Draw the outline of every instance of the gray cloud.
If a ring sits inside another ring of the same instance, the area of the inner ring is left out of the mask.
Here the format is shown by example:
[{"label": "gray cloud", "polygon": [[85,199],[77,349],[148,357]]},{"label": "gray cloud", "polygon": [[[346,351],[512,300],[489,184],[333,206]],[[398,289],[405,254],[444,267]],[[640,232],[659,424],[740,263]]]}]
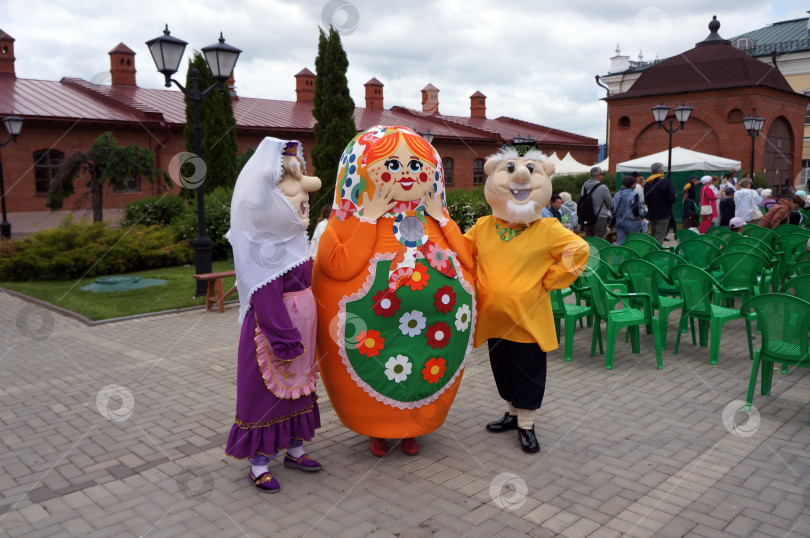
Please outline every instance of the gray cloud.
[{"label": "gray cloud", "polygon": [[[715,14],[722,23],[720,35],[729,38],[775,21],[806,16],[806,6],[794,0],[774,4],[755,0],[716,0],[709,10],[703,0],[686,0],[660,8],[643,1],[623,1],[598,4],[584,0],[571,0],[494,2],[485,0],[397,1],[350,0],[360,18],[356,29],[342,38],[350,63],[348,77],[353,98],[358,105],[364,105],[364,83],[374,75],[385,84],[385,107],[400,105],[420,109],[420,89],[429,82],[440,89],[440,109],[444,114],[469,115],[469,95],[478,90],[487,95],[487,116],[511,116],[604,140],[605,118],[604,90],[594,84],[594,75],[607,73],[617,42],[623,53],[636,60],[641,50],[645,60],[668,57],[688,49],[708,35],[708,23]],[[0,10],[2,29],[14,37],[17,75],[21,77],[57,80],[66,75],[89,79],[110,68],[107,52],[121,41],[137,52],[138,85],[157,88],[163,83],[143,42],[159,35],[167,22],[173,35],[190,42],[180,75],[182,81],[189,52],[215,42],[222,30],[227,42],[244,50],[235,73],[240,95],[294,101],[294,74],[305,66],[313,70],[322,10],[328,1],[236,0],[227,3],[208,0],[170,2],[124,0],[111,4],[86,0],[8,0]]]}]

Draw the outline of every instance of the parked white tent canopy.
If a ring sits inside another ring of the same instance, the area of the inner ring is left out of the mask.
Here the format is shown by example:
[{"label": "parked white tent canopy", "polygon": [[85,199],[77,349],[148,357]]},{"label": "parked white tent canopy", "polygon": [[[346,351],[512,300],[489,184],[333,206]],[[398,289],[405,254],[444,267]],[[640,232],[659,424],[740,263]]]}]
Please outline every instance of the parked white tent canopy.
[{"label": "parked white tent canopy", "polygon": [[[715,171],[727,171],[733,168],[739,170],[741,166],[741,161],[711,155],[685,149],[681,147],[674,147],[672,151],[672,172]],[[651,165],[656,162],[663,163],[666,171],[669,152],[665,151],[617,164],[616,171],[628,173],[635,171],[640,173],[649,174]]]},{"label": "parked white tent canopy", "polygon": [[572,157],[570,153],[567,153],[563,159],[558,164],[556,163],[556,169],[555,176],[568,175],[573,175],[587,173],[590,171],[591,167],[578,162],[575,158]]}]

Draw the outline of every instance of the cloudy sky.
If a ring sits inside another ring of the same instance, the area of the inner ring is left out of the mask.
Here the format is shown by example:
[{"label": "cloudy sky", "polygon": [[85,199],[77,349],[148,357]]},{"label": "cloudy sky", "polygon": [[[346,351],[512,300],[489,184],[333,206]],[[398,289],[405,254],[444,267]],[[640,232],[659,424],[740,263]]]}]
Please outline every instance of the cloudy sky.
[{"label": "cloudy sky", "polygon": [[714,0],[710,9],[704,0],[685,0],[655,4],[648,1],[616,0],[607,3],[582,0],[515,1],[457,0],[304,0],[195,0],[120,0],[113,2],[82,0],[0,0],[0,29],[14,37],[17,77],[53,80],[66,76],[102,81],[110,67],[107,53],[121,41],[136,51],[137,83],[144,87],[161,88],[161,79],[143,42],[160,35],[166,23],[174,36],[190,42],[180,75],[184,77],[189,51],[214,43],[222,30],[227,42],[243,50],[236,68],[236,82],[239,95],[294,101],[294,75],[304,67],[314,70],[319,28],[332,22],[340,31],[349,62],[348,80],[355,103],[364,106],[364,83],[374,76],[384,83],[385,108],[398,105],[420,109],[422,87],[430,82],[440,90],[440,112],[453,115],[469,115],[469,96],[477,90],[487,95],[487,117],[510,116],[605,140],[605,91],[596,85],[593,76],[607,74],[617,43],[632,60],[665,58],[688,49],[708,35],[708,24],[714,14],[721,23],[720,35],[729,38],[777,21],[807,17],[807,4],[796,0]]}]

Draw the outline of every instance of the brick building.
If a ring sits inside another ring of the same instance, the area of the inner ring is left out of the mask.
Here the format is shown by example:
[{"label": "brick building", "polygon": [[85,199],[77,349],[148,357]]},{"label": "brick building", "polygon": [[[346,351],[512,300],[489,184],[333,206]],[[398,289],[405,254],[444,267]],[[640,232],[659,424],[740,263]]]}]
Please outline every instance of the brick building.
[{"label": "brick building", "polygon": [[[136,84],[135,53],[122,43],[110,51],[110,84],[99,84],[76,78],[48,81],[17,78],[15,72],[14,39],[0,30],[0,116],[13,112],[26,121],[16,144],[8,144],[2,151],[9,219],[16,234],[55,225],[68,211],[52,213],[44,206],[52,174],[63,158],[78,150],[86,150],[92,141],[105,131],[112,131],[121,145],[136,143],[155,152],[158,167],[167,169],[171,158],[184,150],[185,101],[180,91],[142,88]],[[439,111],[439,90],[429,83],[422,91],[422,111],[399,106],[384,108],[384,85],[374,77],[365,86],[365,107],[356,107],[354,115],[357,128],[363,130],[376,124],[403,125],[433,136],[433,143],[443,158],[448,184],[457,187],[471,187],[484,181],[483,164],[486,157],[516,138],[532,138],[545,153],[570,154],[580,162],[591,163],[597,160],[598,144],[595,139],[508,117],[486,118],[486,96],[476,91],[470,98],[470,117],[442,115]],[[296,101],[271,100],[238,96],[231,85],[239,153],[256,146],[264,136],[301,140],[308,156],[314,143],[312,107],[315,75],[306,68],[294,76]],[[133,180],[128,190],[118,192],[104,191],[105,219],[115,219],[127,202],[165,192],[166,186]],[[65,201],[64,210],[89,210],[89,198],[78,182],[76,194]]]},{"label": "brick building", "polygon": [[610,161],[613,170],[618,163],[668,149],[669,135],[654,122],[651,109],[660,103],[675,108],[683,103],[693,108],[685,128],[673,134],[673,145],[741,161],[743,171],[750,172],[752,140],[742,123],[744,117],[758,115],[765,119],[764,127],[754,142],[754,167],[757,174],[765,175],[776,190],[784,192],[793,187],[802,170],[802,150],[806,112],[810,98],[794,91],[779,69],[742,52],[718,35],[720,24],[715,18],[709,25],[710,35],[690,50],[670,58],[632,67],[627,71],[602,78],[613,89],[606,99],[608,106]]}]

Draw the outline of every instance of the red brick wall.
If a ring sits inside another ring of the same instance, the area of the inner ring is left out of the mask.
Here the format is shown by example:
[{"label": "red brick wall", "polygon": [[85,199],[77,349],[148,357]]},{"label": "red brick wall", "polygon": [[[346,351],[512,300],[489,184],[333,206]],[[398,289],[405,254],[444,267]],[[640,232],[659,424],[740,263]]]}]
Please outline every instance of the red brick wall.
[{"label": "red brick wall", "polygon": [[[85,151],[96,138],[106,130],[112,131],[119,145],[137,144],[155,152],[158,167],[167,171],[171,160],[176,154],[186,151],[181,126],[161,127],[157,125],[127,126],[92,123],[51,122],[28,120],[16,144],[12,143],[1,150],[7,198],[7,209],[9,213],[22,212],[49,211],[45,206],[47,196],[36,196],[33,163],[33,152],[50,148],[62,152],[67,158],[76,151]],[[436,139],[434,144],[442,158],[449,157],[454,158],[454,187],[473,188],[473,163],[476,158],[485,159],[500,149],[500,144],[491,142],[473,142],[454,139]],[[315,143],[314,133],[299,131],[241,130],[237,131],[238,154],[257,146],[265,136],[302,141],[309,174],[315,173],[309,156]],[[104,191],[104,209],[121,209],[128,203],[142,198],[161,194],[167,190],[178,192],[181,186],[177,184],[170,188],[162,184],[151,184],[142,180],[139,193],[116,193],[110,187]],[[570,151],[575,158],[586,165],[596,162],[598,149],[557,145],[539,148],[547,154],[555,152],[561,157]],[[77,181],[75,194],[64,201],[63,210],[90,209],[90,200],[82,181]]]},{"label": "red brick wall", "polygon": [[[793,134],[793,145],[791,174],[794,178],[801,170],[802,146],[805,115],[808,99],[800,94],[793,95],[766,88],[757,87],[673,95],[612,100],[608,101],[610,170],[614,171],[619,163],[668,149],[669,135],[654,122],[651,109],[662,101],[673,109],[683,102],[694,109],[684,128],[673,134],[672,145],[741,161],[743,170],[747,172],[750,167],[751,139],[741,122],[729,122],[729,113],[736,108],[744,117],[755,113],[766,119],[763,131],[755,142],[755,160],[759,171],[765,146],[765,135],[771,121],[781,116],[789,123]],[[626,116],[630,121],[629,127],[619,127],[619,119]]]}]

